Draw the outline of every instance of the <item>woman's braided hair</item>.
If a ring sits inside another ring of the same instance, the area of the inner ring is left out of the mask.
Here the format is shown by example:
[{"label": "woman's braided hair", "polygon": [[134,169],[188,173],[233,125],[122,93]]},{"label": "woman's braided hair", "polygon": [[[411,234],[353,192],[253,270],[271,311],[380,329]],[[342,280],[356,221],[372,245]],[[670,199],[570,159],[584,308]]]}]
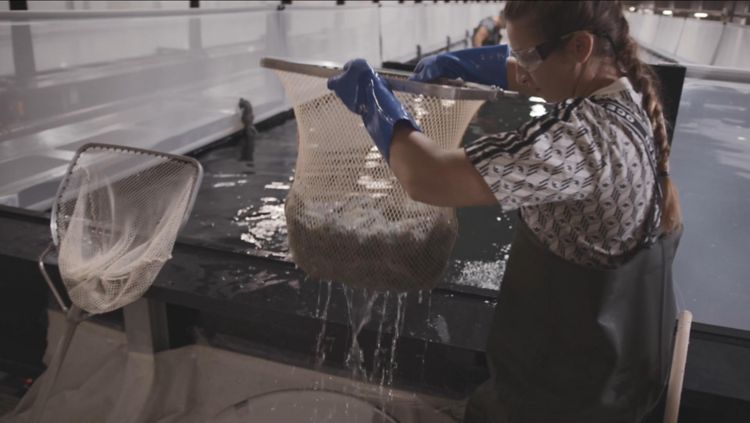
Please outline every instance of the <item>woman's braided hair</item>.
[{"label": "woman's braided hair", "polygon": [[670,147],[660,94],[660,86],[658,78],[650,66],[640,60],[638,44],[630,35],[628,22],[624,15],[620,1],[507,1],[504,12],[505,18],[510,21],[527,19],[544,33],[547,39],[555,39],[575,31],[589,31],[597,36],[596,54],[612,58],[615,65],[621,73],[627,76],[633,86],[642,96],[642,106],[647,113],[651,122],[657,153],[657,172],[662,191],[661,218],[661,228],[663,233],[670,233],[680,228],[682,224],[682,215],[677,187],[669,176],[669,163]]}]

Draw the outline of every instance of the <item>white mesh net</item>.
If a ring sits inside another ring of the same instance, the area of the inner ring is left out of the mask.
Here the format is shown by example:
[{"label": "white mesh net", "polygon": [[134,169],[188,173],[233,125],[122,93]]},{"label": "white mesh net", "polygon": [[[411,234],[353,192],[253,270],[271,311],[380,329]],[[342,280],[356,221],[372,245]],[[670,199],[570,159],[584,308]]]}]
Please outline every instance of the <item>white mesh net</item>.
[{"label": "white mesh net", "polygon": [[[410,199],[374,146],[359,116],[349,111],[331,90],[326,89],[326,78],[284,71],[277,71],[295,111],[299,134],[299,149],[294,182],[287,197],[286,212],[290,249],[295,263],[312,277],[342,282],[356,287],[378,290],[411,291],[432,288],[439,280],[447,265],[457,234],[455,211],[451,208],[433,207]],[[429,96],[397,92],[396,96],[413,115],[425,134],[444,148],[456,148],[471,118],[484,100],[447,100]]]},{"label": "white mesh net", "polygon": [[170,258],[177,233],[188,213],[201,175],[200,165],[191,159],[132,149],[102,145],[89,145],[79,150],[61,186],[53,216],[59,253],[59,269],[71,301],[82,309],[92,313],[108,312],[135,301],[148,289],[166,260]]}]

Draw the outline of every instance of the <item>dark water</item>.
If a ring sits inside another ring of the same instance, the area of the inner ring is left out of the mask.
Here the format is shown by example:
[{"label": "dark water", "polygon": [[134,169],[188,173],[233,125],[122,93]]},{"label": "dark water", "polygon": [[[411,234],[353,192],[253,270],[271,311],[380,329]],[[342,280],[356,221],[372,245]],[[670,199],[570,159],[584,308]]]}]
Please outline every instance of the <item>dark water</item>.
[{"label": "dark water", "polygon": [[201,154],[197,157],[204,167],[204,178],[190,219],[181,234],[181,238],[219,249],[247,253],[262,251],[285,256],[288,249],[286,238],[286,226],[283,211],[283,204],[293,179],[297,151],[296,140],[296,125],[294,121],[289,121],[259,134],[251,146],[244,138],[238,138]]},{"label": "dark water", "polygon": [[683,89],[671,154],[672,173],[680,191],[685,229],[674,264],[674,275],[679,307],[691,310],[696,321],[713,325],[750,331],[750,294],[748,248],[750,244],[750,226],[747,221],[750,207],[750,85],[687,79]]},{"label": "dark water", "polygon": [[[260,133],[251,145],[240,137],[203,153],[197,157],[204,167],[205,175],[191,218],[181,234],[182,239],[219,249],[249,254],[269,255],[288,260],[287,234],[284,213],[284,200],[293,181],[297,150],[297,128],[294,119]],[[516,219],[515,213],[504,214],[498,207],[476,207],[458,210],[459,234],[446,277],[445,283],[497,290],[502,277]],[[462,143],[469,143],[485,134],[514,129],[534,115],[545,112],[542,104],[521,100],[505,99],[494,103],[486,103],[477,114],[467,130]]]}]

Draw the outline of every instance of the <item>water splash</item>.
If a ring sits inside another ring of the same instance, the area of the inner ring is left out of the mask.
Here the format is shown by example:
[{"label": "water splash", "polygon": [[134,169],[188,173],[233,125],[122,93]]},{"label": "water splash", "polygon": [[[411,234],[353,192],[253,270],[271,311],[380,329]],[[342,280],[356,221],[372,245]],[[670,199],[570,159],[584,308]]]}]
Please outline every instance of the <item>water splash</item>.
[{"label": "water splash", "polygon": [[364,367],[364,353],[361,348],[358,340],[358,336],[364,326],[370,321],[372,314],[372,308],[379,295],[377,292],[347,287],[343,288],[347,304],[351,334],[351,342],[349,352],[346,358],[345,363],[346,367],[352,369],[352,378],[356,379],[358,378],[367,379],[367,373]]},{"label": "water splash", "polygon": [[[320,318],[322,325],[316,341],[315,358],[315,368],[320,369],[325,360],[326,354],[324,343],[326,328],[327,318],[331,295],[332,288],[332,284],[329,280],[326,284],[327,287],[326,292],[326,299],[323,307],[316,310],[316,317]],[[319,281],[320,287],[322,287],[323,283]],[[320,289],[319,287],[319,301],[320,299]],[[320,304],[318,301],[318,308]]]},{"label": "water splash", "polygon": [[240,239],[258,249],[275,251],[280,248],[285,249],[287,231],[283,200],[273,197],[265,197],[261,199],[261,205],[256,209],[254,205],[249,206],[238,210],[233,220],[236,225],[247,227],[247,231],[241,235]]},{"label": "water splash", "polygon": [[385,381],[385,373],[383,364],[383,360],[385,359],[386,350],[382,341],[383,331],[383,327],[387,317],[388,302],[390,297],[390,292],[386,292],[383,296],[382,304],[380,310],[380,315],[376,344],[373,354],[373,369],[369,380],[371,383],[377,381],[379,376],[381,388]]},{"label": "water splash", "polygon": [[387,386],[392,386],[394,375],[398,367],[398,364],[396,359],[396,355],[398,339],[403,329],[406,305],[405,298],[406,300],[407,294],[405,293],[401,293],[397,295],[396,318],[394,322],[394,328],[390,354],[390,364],[388,370]]},{"label": "water splash", "polygon": [[[424,381],[424,377],[426,358],[427,349],[429,344],[428,339],[424,339],[424,346],[421,360],[420,379],[422,381]],[[426,324],[429,328],[430,323],[431,313],[431,291],[428,291],[427,296],[427,305],[426,320]],[[420,300],[421,296],[422,291],[420,291]]]},{"label": "water splash", "polygon": [[[320,318],[321,310],[321,295],[323,288],[323,284],[322,282],[318,282],[317,298],[315,312],[313,316],[318,319]],[[304,283],[309,281],[309,276],[305,275],[304,279]]]},{"label": "water splash", "polygon": [[[397,355],[399,339],[404,329],[407,301],[407,293],[398,294],[351,288],[347,286],[341,286],[346,301],[350,332],[349,350],[345,358],[344,366],[351,371],[351,384],[343,389],[357,396],[361,394],[375,395],[372,399],[379,402],[382,410],[389,403],[394,400],[392,387],[398,367]],[[316,341],[316,369],[320,369],[324,363],[326,352],[325,338],[326,322],[332,289],[332,285],[329,281],[325,286],[321,283],[313,315],[322,320],[321,330]],[[362,346],[359,338],[364,327],[371,322],[377,325],[377,332],[374,344],[374,349],[370,350],[372,344]],[[428,292],[423,292],[421,296],[428,295],[427,320],[431,317],[431,299]],[[325,389],[322,382],[314,384],[314,389]],[[389,333],[391,339],[388,345],[385,333]]]},{"label": "water splash", "polygon": [[457,274],[454,283],[462,285],[470,286],[487,289],[498,290],[505,271],[511,244],[507,244],[499,248],[496,259],[487,261],[485,260],[457,260],[452,265],[454,270]]}]

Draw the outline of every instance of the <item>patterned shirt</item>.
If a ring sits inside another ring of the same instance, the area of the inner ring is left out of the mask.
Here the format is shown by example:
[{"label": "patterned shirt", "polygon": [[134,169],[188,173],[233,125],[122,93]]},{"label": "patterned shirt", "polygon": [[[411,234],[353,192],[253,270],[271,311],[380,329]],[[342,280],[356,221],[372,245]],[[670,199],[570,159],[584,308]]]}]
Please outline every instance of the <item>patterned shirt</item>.
[{"label": "patterned shirt", "polygon": [[595,267],[613,267],[621,263],[626,255],[640,245],[653,241],[655,235],[651,229],[657,227],[660,217],[655,192],[654,166],[656,162],[652,128],[647,115],[641,105],[641,96],[633,88],[627,78],[623,77],[588,97],[571,99],[557,104],[546,114],[527,122],[516,130],[483,137],[465,147],[466,154],[486,181],[505,211],[520,208],[521,217],[542,243],[559,256],[574,263]]}]

